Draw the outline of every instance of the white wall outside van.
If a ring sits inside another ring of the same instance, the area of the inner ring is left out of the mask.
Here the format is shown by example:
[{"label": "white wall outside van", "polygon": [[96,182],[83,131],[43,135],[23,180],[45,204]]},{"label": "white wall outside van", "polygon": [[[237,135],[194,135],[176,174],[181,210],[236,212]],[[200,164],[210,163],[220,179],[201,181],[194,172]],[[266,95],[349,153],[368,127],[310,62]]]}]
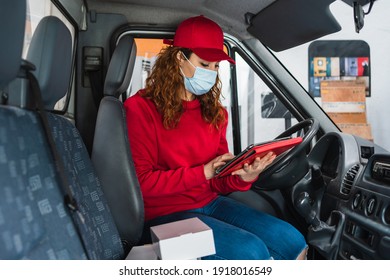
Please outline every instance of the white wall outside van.
[{"label": "white wall outside van", "polygon": [[[363,40],[369,44],[370,48],[371,74],[371,97],[366,98],[368,123],[371,125],[373,138],[375,143],[390,151],[390,80],[390,22],[389,18],[390,8],[390,1],[384,0],[375,1],[372,11],[365,18],[365,23],[363,28],[360,32],[356,34],[353,19],[353,8],[341,1],[336,1],[331,5],[331,10],[342,27],[340,32],[319,39],[322,40]],[[308,90],[308,53],[309,43],[280,53],[274,53],[290,71],[301,83]],[[316,97],[316,101],[321,105],[321,99]],[[366,12],[369,6],[364,6]]]}]

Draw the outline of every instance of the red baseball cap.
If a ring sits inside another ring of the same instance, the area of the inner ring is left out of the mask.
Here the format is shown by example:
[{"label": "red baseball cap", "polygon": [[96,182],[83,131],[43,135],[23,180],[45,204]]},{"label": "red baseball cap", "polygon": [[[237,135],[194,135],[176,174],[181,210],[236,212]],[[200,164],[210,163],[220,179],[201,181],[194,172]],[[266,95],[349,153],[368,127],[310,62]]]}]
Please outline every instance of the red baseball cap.
[{"label": "red baseball cap", "polygon": [[199,16],[189,18],[180,23],[177,29],[173,40],[164,39],[164,43],[171,45],[190,49],[201,58],[207,61],[212,62],[226,60],[233,64],[236,62],[223,51],[224,43],[223,32],[219,25],[213,21],[201,15]]}]

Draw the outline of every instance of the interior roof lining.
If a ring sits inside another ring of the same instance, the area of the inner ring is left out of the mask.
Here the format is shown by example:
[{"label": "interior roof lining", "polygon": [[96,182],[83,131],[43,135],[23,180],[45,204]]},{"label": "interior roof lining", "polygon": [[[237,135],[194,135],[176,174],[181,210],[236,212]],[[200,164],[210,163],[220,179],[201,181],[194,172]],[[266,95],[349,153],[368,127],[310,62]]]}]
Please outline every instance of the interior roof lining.
[{"label": "interior roof lining", "polygon": [[[112,13],[123,14],[127,19],[130,24],[151,25],[158,25],[163,27],[174,28],[184,19],[193,16],[201,14],[206,16],[215,21],[222,27],[223,31],[232,35],[240,39],[245,39],[253,37],[247,31],[248,24],[244,21],[246,12],[257,13],[275,1],[276,0],[240,0],[239,4],[237,1],[215,0],[163,0],[151,0],[147,1],[143,0],[86,0],[87,4],[89,10],[94,10],[100,13]],[[229,19],[224,15],[230,15]],[[148,3],[149,7],[144,3]]]},{"label": "interior roof lining", "polygon": [[[213,19],[222,27],[223,31],[241,40],[249,39],[255,37],[275,51],[279,51],[293,47],[321,37],[325,35],[339,31],[341,27],[330,12],[329,5],[336,0],[309,1],[303,0],[241,0],[239,6],[236,1],[216,0],[189,0],[185,1],[179,0],[167,0],[163,1],[157,0],[86,0],[89,10],[94,10],[99,13],[112,13],[123,14],[127,19],[129,24],[157,26],[161,27],[174,28],[185,18],[201,14]],[[250,25],[247,24],[245,17],[247,13],[255,14]]]}]

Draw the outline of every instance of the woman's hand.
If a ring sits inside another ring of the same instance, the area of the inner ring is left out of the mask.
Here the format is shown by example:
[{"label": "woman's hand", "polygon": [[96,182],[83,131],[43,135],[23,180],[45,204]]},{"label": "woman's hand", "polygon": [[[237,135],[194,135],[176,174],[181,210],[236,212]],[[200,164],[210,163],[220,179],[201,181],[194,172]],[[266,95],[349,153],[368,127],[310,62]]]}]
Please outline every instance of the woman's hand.
[{"label": "woman's hand", "polygon": [[204,166],[204,173],[207,180],[208,180],[214,177],[215,176],[215,172],[217,168],[224,165],[229,160],[235,157],[234,156],[234,155],[230,153],[225,153],[227,154],[224,154],[215,158],[205,165]]},{"label": "woman's hand", "polygon": [[261,158],[256,158],[254,162],[251,165],[247,164],[244,165],[243,168],[233,172],[232,173],[231,175],[236,175],[240,176],[243,181],[245,181],[249,182],[255,180],[259,175],[266,167],[272,163],[276,156],[274,153],[270,152]]}]

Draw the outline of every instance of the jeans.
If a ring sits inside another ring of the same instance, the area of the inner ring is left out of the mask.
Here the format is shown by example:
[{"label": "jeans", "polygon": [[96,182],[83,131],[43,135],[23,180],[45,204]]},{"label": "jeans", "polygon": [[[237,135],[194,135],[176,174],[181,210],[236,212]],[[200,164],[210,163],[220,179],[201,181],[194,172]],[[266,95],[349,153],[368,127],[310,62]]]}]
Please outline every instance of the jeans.
[{"label": "jeans", "polygon": [[283,260],[296,259],[301,252],[307,247],[305,240],[301,233],[291,225],[275,217],[246,206],[242,203],[227,197],[220,196],[204,207],[171,214],[153,219],[145,224],[143,240],[144,243],[150,242],[150,227],[161,224],[189,218],[197,217],[206,224],[213,230],[216,253],[217,254],[201,258],[205,259],[250,260],[248,259],[265,260],[270,259]]}]

